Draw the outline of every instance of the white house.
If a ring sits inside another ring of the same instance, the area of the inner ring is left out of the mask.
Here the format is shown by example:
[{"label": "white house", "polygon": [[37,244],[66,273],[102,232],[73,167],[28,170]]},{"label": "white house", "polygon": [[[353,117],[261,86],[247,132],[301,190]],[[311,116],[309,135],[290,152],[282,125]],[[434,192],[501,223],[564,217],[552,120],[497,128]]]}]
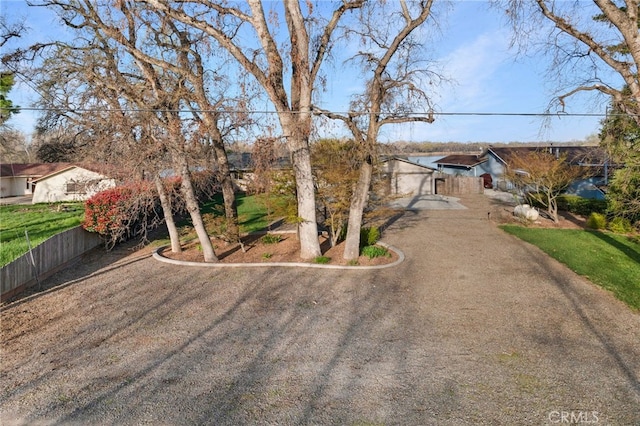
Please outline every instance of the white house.
[{"label": "white house", "polygon": [[28,196],[33,194],[34,185],[34,181],[46,175],[51,174],[69,167],[69,163],[5,163],[0,165],[0,197]]},{"label": "white house", "polygon": [[96,193],[106,189],[116,186],[116,180],[105,175],[89,169],[75,165],[69,165],[65,169],[59,170],[35,180],[34,181],[35,187],[32,202],[35,203],[69,201],[82,201],[87,199]]}]

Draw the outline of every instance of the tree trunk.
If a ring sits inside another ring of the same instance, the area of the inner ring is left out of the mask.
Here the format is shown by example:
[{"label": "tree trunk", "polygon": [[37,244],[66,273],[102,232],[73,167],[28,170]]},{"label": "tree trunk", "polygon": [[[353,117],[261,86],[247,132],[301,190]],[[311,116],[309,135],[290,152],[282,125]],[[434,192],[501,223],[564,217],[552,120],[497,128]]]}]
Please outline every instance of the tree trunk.
[{"label": "tree trunk", "polygon": [[372,158],[368,155],[360,167],[360,172],[357,184],[351,199],[347,232],[343,257],[346,260],[354,260],[358,258],[360,253],[360,232],[362,225],[363,210],[366,206],[371,182],[373,169]]},{"label": "tree trunk", "polygon": [[225,210],[227,233],[232,241],[239,241],[240,237],[237,208],[237,204],[232,180],[228,172],[224,175],[221,183]]},{"label": "tree trunk", "polygon": [[239,241],[240,235],[238,221],[237,205],[233,183],[231,176],[227,153],[219,131],[214,125],[213,128],[214,133],[212,142],[214,154],[219,171],[219,175],[221,179],[221,184],[226,218],[227,232],[232,241]]},{"label": "tree trunk", "polygon": [[557,199],[550,196],[549,195],[548,202],[548,212],[554,222],[554,223],[558,223],[558,215],[557,210],[558,212],[557,203]]},{"label": "tree trunk", "polygon": [[212,263],[219,261],[214,252],[213,246],[210,239],[203,222],[198,203],[194,192],[188,167],[186,160],[182,159],[180,160],[181,180],[181,188],[183,196],[185,200],[186,207],[189,213],[203,252],[205,262]]},{"label": "tree trunk", "polygon": [[292,150],[293,163],[296,181],[298,216],[298,231],[300,242],[300,256],[304,259],[312,259],[321,255],[318,235],[318,231],[316,214],[315,191],[311,165],[310,151],[307,143],[300,143],[295,145],[298,148]]},{"label": "tree trunk", "polygon": [[173,218],[172,206],[163,184],[157,173],[154,177],[154,182],[159,195],[165,221],[169,234],[171,245],[171,251],[174,253],[178,253],[182,251],[179,238],[179,234]]}]

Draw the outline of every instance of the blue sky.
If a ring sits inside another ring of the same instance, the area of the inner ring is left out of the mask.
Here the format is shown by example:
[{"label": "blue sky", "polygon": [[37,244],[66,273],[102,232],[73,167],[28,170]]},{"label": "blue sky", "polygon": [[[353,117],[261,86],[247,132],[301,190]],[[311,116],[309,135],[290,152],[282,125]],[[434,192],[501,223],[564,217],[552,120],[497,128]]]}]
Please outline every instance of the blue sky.
[{"label": "blue sky", "polygon": [[[439,38],[432,54],[444,71],[454,82],[440,87],[434,97],[438,111],[448,113],[543,113],[552,96],[553,82],[545,82],[544,78],[546,57],[525,57],[514,59],[515,52],[509,49],[510,34],[497,10],[490,10],[485,1],[456,1],[446,16]],[[598,132],[600,117],[553,117],[546,123],[538,117],[472,116],[447,116],[438,116],[433,124],[414,124],[383,128],[382,140],[481,142],[501,142],[576,141]],[[23,0],[5,0],[0,3],[0,12],[9,18],[24,17],[31,30],[29,40],[51,40],[64,34],[65,29],[57,25],[53,14],[42,8],[28,8]],[[348,104],[347,95],[362,86],[356,74],[351,78],[339,66],[323,95],[322,106],[344,110]],[[606,100],[596,104],[592,99],[576,98],[568,104],[567,111],[574,113],[605,113]],[[9,97],[18,105],[28,107],[37,95],[25,84],[19,83]],[[23,111],[8,123],[27,133],[31,132],[35,123],[35,112]],[[341,130],[328,130],[325,135],[342,135]]]}]

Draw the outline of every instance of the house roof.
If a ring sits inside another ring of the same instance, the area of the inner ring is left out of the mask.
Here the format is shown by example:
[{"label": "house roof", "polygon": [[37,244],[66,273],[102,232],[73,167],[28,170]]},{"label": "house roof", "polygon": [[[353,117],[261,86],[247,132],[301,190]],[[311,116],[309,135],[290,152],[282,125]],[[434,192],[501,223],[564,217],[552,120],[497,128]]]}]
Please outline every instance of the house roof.
[{"label": "house roof", "polygon": [[449,155],[438,160],[434,163],[445,166],[454,166],[471,168],[480,164],[487,161],[487,157],[481,157],[477,155],[469,154],[452,154],[454,155]]},{"label": "house roof", "polygon": [[400,157],[389,157],[381,160],[382,164],[383,163],[391,161],[397,161],[402,162],[415,166],[426,169],[430,171],[437,171],[437,170],[431,167],[415,162],[413,162],[407,159]]},{"label": "house roof", "polygon": [[505,165],[508,165],[511,159],[516,155],[523,155],[529,152],[541,151],[544,150],[559,157],[565,154],[568,163],[574,165],[603,165],[607,159],[606,153],[602,148],[594,146],[564,146],[548,145],[546,146],[505,147],[498,148],[494,147],[489,147],[488,152],[492,154]]},{"label": "house roof", "polygon": [[0,164],[0,176],[5,177],[27,177],[38,178],[67,168],[72,165],[69,163],[25,163],[21,164],[11,163]]},{"label": "house roof", "polygon": [[[76,163],[78,164],[65,163],[67,167],[62,167],[48,174],[35,178],[34,181],[40,181],[51,177],[75,168],[85,169],[99,174],[105,177],[114,177],[118,174],[115,168],[105,164],[89,163]],[[120,172],[121,175],[125,172]]]},{"label": "house roof", "polygon": [[0,164],[0,177],[26,177],[34,180],[40,180],[73,168],[78,167],[108,176],[114,177],[115,173],[115,168],[105,164],[83,163],[25,163],[21,164],[11,163]]}]

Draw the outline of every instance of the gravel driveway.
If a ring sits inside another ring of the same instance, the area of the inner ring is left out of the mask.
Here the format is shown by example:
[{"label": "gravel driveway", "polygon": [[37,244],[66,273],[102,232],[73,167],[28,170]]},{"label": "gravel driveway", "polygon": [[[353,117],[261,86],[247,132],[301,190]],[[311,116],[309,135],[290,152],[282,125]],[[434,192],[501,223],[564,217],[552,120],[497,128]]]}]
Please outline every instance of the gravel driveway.
[{"label": "gravel driveway", "polygon": [[161,264],[148,256],[148,252],[96,254],[86,262],[49,279],[67,285],[2,310],[2,365],[0,371],[0,406],[3,424],[284,424],[388,425],[547,424],[579,423],[627,425],[640,424],[640,315],[531,246],[500,231],[492,220],[504,209],[483,196],[465,196],[459,201],[468,209],[410,211],[387,229],[383,240],[403,250],[407,260],[393,268],[373,271],[274,269],[216,269]]}]

